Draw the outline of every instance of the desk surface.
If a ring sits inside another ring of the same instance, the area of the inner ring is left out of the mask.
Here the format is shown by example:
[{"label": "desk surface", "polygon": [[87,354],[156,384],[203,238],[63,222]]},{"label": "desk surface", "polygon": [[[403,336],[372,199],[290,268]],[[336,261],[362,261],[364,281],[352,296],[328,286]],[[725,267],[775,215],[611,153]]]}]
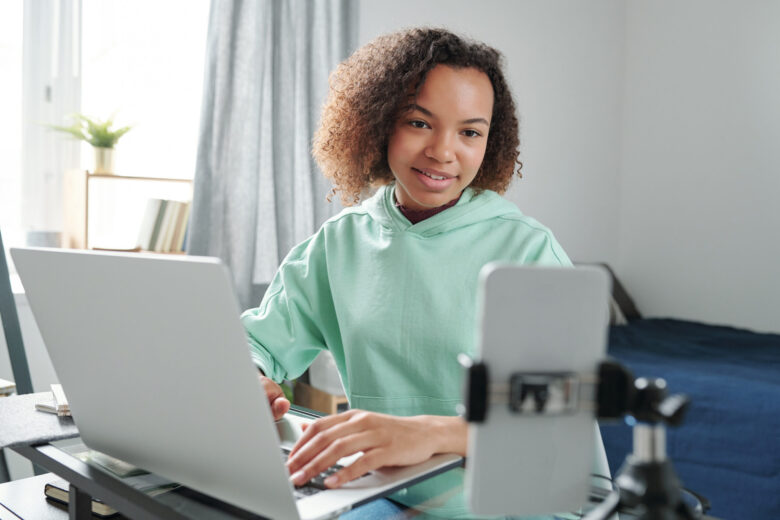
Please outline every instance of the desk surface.
[{"label": "desk surface", "polygon": [[[124,502],[133,518],[195,519],[222,520],[264,520],[262,517],[184,487],[153,497],[149,497],[123,484],[116,486],[120,480],[107,472],[87,464],[70,454],[87,448],[76,439],[55,443],[59,446],[47,445],[35,447],[16,447],[19,453],[39,463],[44,463],[91,494],[107,492]],[[50,473],[0,485],[0,520],[33,520],[65,520],[69,514],[57,505],[49,503],[44,497],[44,487],[47,482],[58,478],[56,474]],[[417,517],[420,513],[412,509],[400,511],[392,507],[394,520]],[[361,518],[360,508],[357,508],[349,518]],[[6,517],[4,506],[16,514]],[[361,506],[376,513],[371,503]],[[127,518],[121,515],[110,518],[120,520]],[[105,477],[109,478],[115,484],[105,482]],[[106,494],[106,503],[111,503]]]},{"label": "desk surface", "polygon": [[[85,462],[73,455],[87,449],[78,438],[51,444],[36,446],[17,446],[14,450],[34,463],[52,471],[90,495],[102,498],[106,503],[134,518],[196,519],[231,520],[239,519],[256,520],[260,517],[220,501],[184,487],[153,497],[129,486],[116,476],[94,464]],[[39,499],[45,501],[40,487]]]},{"label": "desk surface", "polygon": [[31,445],[63,439],[72,438],[78,436],[78,431],[72,417],[62,417],[46,412],[36,411],[35,404],[39,402],[53,402],[51,391],[31,394],[10,396],[0,399],[0,415],[3,419],[3,425],[0,429],[0,449],[24,445]]},{"label": "desk surface", "polygon": [[[158,512],[157,518],[208,518],[218,520],[260,517],[185,488],[152,498],[121,483],[119,479],[105,471],[89,465],[73,456],[74,450],[87,449],[78,439],[60,441],[58,446],[47,445],[31,446],[61,439],[69,439],[79,435],[72,419],[34,410],[35,403],[52,397],[50,393],[39,393],[0,399],[0,416],[4,419],[0,434],[0,447],[12,447],[22,455],[71,482],[87,493],[104,498],[107,503],[138,517],[149,517],[149,511]],[[43,495],[43,485],[54,478],[49,474],[0,485],[0,520],[6,520],[9,516],[2,506],[33,511],[19,517],[46,520],[66,518],[67,514],[47,502]],[[128,508],[116,507],[119,503],[124,504]],[[19,494],[30,500],[20,499]]]},{"label": "desk surface", "polygon": [[[69,515],[66,507],[46,500],[44,494],[44,488],[47,483],[59,478],[51,472],[38,476],[17,480],[0,485],[0,520],[17,520],[21,518],[25,520],[31,519],[42,520],[67,520]],[[115,520],[121,520],[125,517],[119,515],[111,518]]]},{"label": "desk surface", "polygon": [[[43,491],[46,483],[57,478],[54,474],[50,473],[34,477],[15,481],[0,485],[0,520],[32,520],[65,520],[69,514],[60,506],[52,504],[45,499]],[[260,519],[260,517],[188,489],[183,488],[152,498],[143,496],[143,498],[154,502],[165,511],[169,511],[176,518],[205,518],[217,520]],[[50,445],[33,448],[24,448],[20,452],[31,450],[41,453],[51,461],[58,459],[65,462],[74,474],[81,474],[87,465],[68,453],[85,448],[76,439],[57,444],[65,444],[60,448]],[[416,512],[409,510],[393,518],[411,518],[416,516]],[[93,467],[88,478],[96,481]],[[621,512],[621,518],[634,518],[634,517]],[[139,518],[148,517],[142,508]],[[705,516],[700,520],[717,520],[712,517]],[[120,515],[112,518],[119,520],[126,518]],[[164,514],[158,518],[172,518],[168,515]],[[125,494],[124,499],[134,500]],[[84,489],[90,490],[90,486],[83,486]],[[93,481],[91,488],[97,489]],[[57,472],[65,476],[61,470]]]}]

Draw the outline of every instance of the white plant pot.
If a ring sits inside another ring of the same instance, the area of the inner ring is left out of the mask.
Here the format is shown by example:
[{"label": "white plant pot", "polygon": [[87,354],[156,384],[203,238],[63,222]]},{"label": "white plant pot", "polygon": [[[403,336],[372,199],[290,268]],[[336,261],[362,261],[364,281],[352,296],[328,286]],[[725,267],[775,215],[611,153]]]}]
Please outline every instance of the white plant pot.
[{"label": "white plant pot", "polygon": [[95,153],[95,162],[94,173],[103,174],[114,174],[115,157],[114,148],[94,147]]}]

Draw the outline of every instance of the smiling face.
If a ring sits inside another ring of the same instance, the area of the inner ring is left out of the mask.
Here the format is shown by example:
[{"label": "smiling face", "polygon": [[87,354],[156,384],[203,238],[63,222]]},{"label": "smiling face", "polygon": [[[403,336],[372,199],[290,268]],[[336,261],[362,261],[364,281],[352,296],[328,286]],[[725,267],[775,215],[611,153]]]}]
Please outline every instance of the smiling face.
[{"label": "smiling face", "polygon": [[428,74],[416,100],[410,109],[402,110],[388,142],[388,164],[397,182],[396,197],[399,203],[408,208],[417,210],[435,208],[456,199],[476,176],[485,155],[493,105],[493,87],[487,75],[474,68],[454,68],[444,65],[437,65]]}]

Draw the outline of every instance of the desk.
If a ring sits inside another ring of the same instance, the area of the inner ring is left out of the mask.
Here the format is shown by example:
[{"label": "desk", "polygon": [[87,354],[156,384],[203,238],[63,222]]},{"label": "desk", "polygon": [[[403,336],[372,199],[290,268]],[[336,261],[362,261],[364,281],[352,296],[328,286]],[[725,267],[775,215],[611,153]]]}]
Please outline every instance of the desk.
[{"label": "desk", "polygon": [[[155,497],[151,497],[125,484],[119,479],[108,472],[78,459],[72,454],[87,448],[77,439],[73,440],[36,446],[17,446],[12,448],[18,453],[70,482],[76,488],[71,490],[70,518],[91,519],[90,506],[90,496],[97,496],[127,517],[137,518],[182,520],[189,519],[207,519],[224,520],[245,519],[259,519],[263,518],[187,488],[181,488]],[[40,500],[44,500],[40,487]],[[73,503],[74,493],[77,499]]]},{"label": "desk", "polygon": [[[68,518],[67,506],[43,499],[45,485],[58,477],[51,472],[36,476],[17,480],[0,485],[0,520],[19,520],[20,517],[26,520],[30,519],[41,520],[64,520]],[[111,520],[127,520],[126,518],[118,515]]]},{"label": "desk", "polygon": [[[87,509],[78,510],[79,505],[71,506],[70,519],[94,519],[89,510],[89,495],[100,496],[104,501],[124,514],[113,518],[117,520],[126,518],[163,519],[205,519],[224,520],[247,519],[256,520],[262,517],[186,488],[180,488],[153,498],[124,484],[117,478],[107,472],[83,462],[71,454],[87,448],[76,439],[38,446],[18,446],[13,449],[37,464],[46,468],[76,485],[83,493],[76,498],[83,501]],[[51,473],[27,479],[25,484],[20,481],[3,484],[7,486],[19,483],[19,492],[25,494],[21,507],[27,507],[24,511],[16,510],[24,520],[58,520],[68,518],[67,514],[57,506],[48,505],[43,495],[43,485],[54,478]],[[0,520],[18,520],[16,516],[4,516],[4,494],[0,486]],[[394,514],[393,519],[414,518],[418,513],[412,510]],[[634,517],[621,512],[621,519]],[[705,516],[700,520],[717,520],[712,517]],[[22,516],[29,510],[35,516]],[[44,517],[39,511],[50,512]],[[14,510],[13,504],[8,503],[9,509]],[[14,503],[19,504],[18,497]]]},{"label": "desk", "polygon": [[[11,420],[3,423],[3,427],[0,431],[0,447],[9,447],[39,466],[65,479],[74,486],[71,491],[70,518],[78,520],[93,518],[90,511],[91,496],[96,496],[129,518],[186,520],[184,519],[212,519],[217,520],[258,519],[262,517],[190,489],[182,487],[155,497],[151,497],[127,485],[108,471],[79,459],[73,455],[87,449],[78,438],[78,432],[71,419],[34,411],[34,402],[41,399],[40,393],[0,400],[0,417]],[[51,474],[27,479],[29,485],[22,490],[23,483],[11,482],[2,486],[16,485],[31,500],[45,504],[43,485],[51,479]],[[0,491],[0,520],[18,519],[8,514]],[[14,410],[27,416],[24,428],[14,421]],[[414,510],[399,513],[395,518],[411,518],[417,515]],[[44,518],[36,513],[31,513],[38,516],[21,516],[26,520]],[[60,518],[65,518],[64,511],[58,511]],[[51,519],[56,520],[58,515],[52,515]],[[53,442],[46,442],[47,436]]]},{"label": "desk", "polygon": [[[150,497],[124,484],[117,478],[104,471],[83,462],[70,454],[87,448],[77,439],[33,447],[16,447],[14,450],[79,486],[87,494],[81,497],[85,504],[89,504],[88,494],[100,497],[124,514],[110,518],[114,520],[123,520],[127,518],[160,519],[207,519],[211,520],[262,519],[262,517],[238,508],[187,488],[180,488],[155,497]],[[42,475],[0,485],[0,520],[18,520],[17,515],[12,515],[9,511],[16,513],[24,520],[63,520],[69,517],[64,506],[52,505],[45,500],[43,491],[46,483],[56,478],[54,473]],[[362,507],[376,513],[375,505],[381,505],[383,510],[392,510],[393,520],[400,520],[417,517],[419,513],[411,509],[397,512],[386,499],[384,504],[373,502],[350,512],[350,519],[360,519]],[[70,518],[95,520],[88,509],[77,512],[74,506]],[[14,500],[6,502],[10,494]]]},{"label": "desk", "polygon": [[[78,431],[72,419],[35,411],[34,404],[51,398],[49,392],[8,397],[0,400],[0,415],[3,419],[3,427],[0,431],[0,447],[10,448],[39,466],[63,478],[75,486],[71,492],[71,518],[92,518],[90,511],[91,495],[97,496],[130,518],[153,518],[183,520],[189,518],[233,519],[238,518],[261,518],[186,488],[152,498],[126,485],[107,471],[81,461],[72,454],[87,449],[77,439]],[[41,487],[40,500],[44,500]]]},{"label": "desk", "polygon": [[[34,410],[34,403],[45,399],[50,393],[13,396],[0,401],[0,416],[4,419],[0,434],[0,446],[10,448],[39,466],[70,482],[72,486],[69,510],[71,519],[91,519],[91,495],[99,498],[128,518],[185,520],[183,519],[213,519],[217,520],[258,519],[262,517],[185,487],[152,497],[124,483],[110,472],[96,465],[85,462],[73,455],[87,449],[78,437],[78,432],[71,418],[62,418]],[[48,474],[1,485],[10,495],[16,494],[13,504],[3,502],[3,493],[0,489],[0,520],[19,519],[10,515],[8,509],[17,508],[15,512],[25,520],[48,518],[55,520],[69,516],[54,506],[48,507],[43,494],[43,485],[55,477]],[[40,511],[53,512],[51,516],[42,517]],[[407,514],[401,513],[397,518],[405,518]],[[20,492],[25,499],[18,500]],[[409,517],[416,516],[410,510]]]}]

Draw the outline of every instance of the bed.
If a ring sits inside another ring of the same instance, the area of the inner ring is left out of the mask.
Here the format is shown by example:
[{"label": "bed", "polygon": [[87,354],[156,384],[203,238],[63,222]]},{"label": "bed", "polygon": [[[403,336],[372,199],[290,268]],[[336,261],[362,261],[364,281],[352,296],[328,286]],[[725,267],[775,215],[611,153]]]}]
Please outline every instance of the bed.
[{"label": "bed", "polygon": [[[780,518],[780,335],[756,333],[739,329],[671,319],[643,319],[634,311],[626,324],[610,327],[609,354],[630,368],[635,376],[662,377],[668,382],[670,393],[685,393],[693,400],[682,426],[668,429],[668,453],[684,486],[707,497],[711,503],[710,515],[725,519],[761,519]],[[613,477],[632,448],[631,430],[626,424],[602,423],[601,429]]]}]

